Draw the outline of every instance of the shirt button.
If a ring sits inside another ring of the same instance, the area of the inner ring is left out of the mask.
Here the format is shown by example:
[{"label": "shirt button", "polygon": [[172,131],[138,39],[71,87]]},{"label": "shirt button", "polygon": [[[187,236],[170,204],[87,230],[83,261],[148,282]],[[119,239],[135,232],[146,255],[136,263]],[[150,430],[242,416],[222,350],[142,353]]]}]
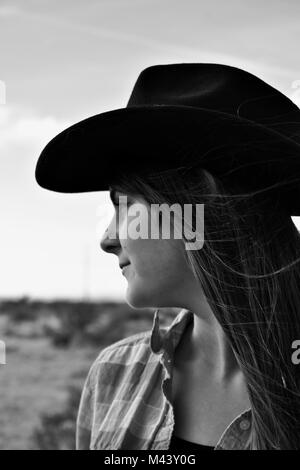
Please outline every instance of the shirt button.
[{"label": "shirt button", "polygon": [[240,427],[242,430],[246,430],[249,429],[250,425],[250,424],[249,420],[244,419],[244,421],[243,419],[240,423]]}]

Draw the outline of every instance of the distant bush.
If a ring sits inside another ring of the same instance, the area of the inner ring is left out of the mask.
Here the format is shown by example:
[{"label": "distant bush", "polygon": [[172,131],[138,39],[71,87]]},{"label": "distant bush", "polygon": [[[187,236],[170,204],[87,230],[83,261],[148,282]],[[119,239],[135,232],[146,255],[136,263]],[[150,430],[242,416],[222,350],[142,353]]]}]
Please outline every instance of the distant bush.
[{"label": "distant bush", "polygon": [[58,328],[47,328],[47,335],[56,347],[67,347],[77,345],[106,345],[119,340],[131,334],[151,328],[153,313],[151,309],[144,309],[136,310],[123,303],[117,303],[114,305],[104,306],[100,305],[96,306],[92,304],[78,304],[73,306],[72,310],[65,310],[61,312],[59,316],[60,323]]},{"label": "distant bush", "polygon": [[33,433],[32,438],[32,444],[33,450],[75,450],[76,422],[79,405],[81,394],[81,389],[72,385],[69,389],[69,396],[65,410],[52,414],[44,413],[40,418],[40,424]]},{"label": "distant bush", "polygon": [[[7,334],[32,338],[44,336],[49,338],[55,347],[65,348],[75,345],[106,345],[133,334],[148,330],[152,327],[154,309],[135,309],[124,303],[110,301],[104,302],[60,300],[47,301],[33,300],[27,297],[14,300],[0,301],[0,313],[8,318]],[[174,315],[176,309],[164,309],[164,314],[160,316],[163,325],[169,323]]]},{"label": "distant bush", "polygon": [[5,314],[9,315],[10,319],[16,323],[26,321],[32,321],[36,316],[29,297],[22,297],[19,299],[4,301],[2,301],[0,305],[0,310],[1,314]]},{"label": "distant bush", "polygon": [[60,306],[54,311],[59,321],[59,326],[55,328],[47,327],[46,332],[47,336],[51,338],[53,344],[58,347],[67,347],[75,342],[79,343],[83,342],[85,329],[90,324],[97,318],[98,314],[97,304],[84,302],[78,302],[71,305]]}]

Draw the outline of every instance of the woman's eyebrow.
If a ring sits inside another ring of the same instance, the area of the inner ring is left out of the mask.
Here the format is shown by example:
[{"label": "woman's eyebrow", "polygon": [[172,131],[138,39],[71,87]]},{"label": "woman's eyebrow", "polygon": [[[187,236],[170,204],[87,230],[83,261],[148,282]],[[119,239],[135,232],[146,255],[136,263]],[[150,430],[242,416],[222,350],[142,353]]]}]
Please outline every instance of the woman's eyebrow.
[{"label": "woman's eyebrow", "polygon": [[134,198],[134,196],[129,195],[118,190],[113,188],[109,190],[109,192],[110,198],[113,204],[118,205],[119,203],[119,197],[123,195],[124,196],[128,198],[126,199]]}]

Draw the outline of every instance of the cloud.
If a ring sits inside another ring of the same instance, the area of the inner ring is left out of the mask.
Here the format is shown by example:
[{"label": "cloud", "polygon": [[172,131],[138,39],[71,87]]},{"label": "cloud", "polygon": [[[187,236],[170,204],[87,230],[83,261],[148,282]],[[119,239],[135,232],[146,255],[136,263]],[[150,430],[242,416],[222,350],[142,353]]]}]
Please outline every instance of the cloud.
[{"label": "cloud", "polygon": [[[1,130],[0,149],[2,150],[8,147],[8,146],[22,143],[22,145],[26,144],[34,145],[34,147],[42,145],[52,137],[71,124],[69,122],[57,120],[54,116],[38,116],[32,111],[5,105],[0,107],[0,124]],[[4,156],[1,153],[1,158]]]},{"label": "cloud", "polygon": [[0,6],[0,17],[7,17],[14,16],[20,13],[21,10],[16,6],[14,5],[5,4]]},{"label": "cloud", "polygon": [[38,156],[46,144],[56,135],[61,131],[70,125],[70,122],[59,120],[52,116],[41,116],[36,114],[31,110],[9,106],[0,106],[0,127],[1,131],[0,146],[0,194],[4,191],[11,191],[17,185],[21,185],[23,190],[30,189]]}]

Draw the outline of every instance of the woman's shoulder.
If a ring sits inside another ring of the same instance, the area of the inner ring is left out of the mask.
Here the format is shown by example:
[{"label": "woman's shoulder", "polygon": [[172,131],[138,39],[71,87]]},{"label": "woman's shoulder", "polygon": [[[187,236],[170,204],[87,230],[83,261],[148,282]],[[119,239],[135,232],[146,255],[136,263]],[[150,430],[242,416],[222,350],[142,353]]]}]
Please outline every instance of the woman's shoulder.
[{"label": "woman's shoulder", "polygon": [[95,362],[101,361],[106,357],[111,357],[115,355],[127,355],[133,352],[137,352],[139,347],[141,348],[144,344],[149,349],[150,343],[151,329],[146,331],[140,332],[119,340],[103,348],[100,352]]},{"label": "woman's shoulder", "polygon": [[109,353],[108,352],[112,353],[120,349],[121,348],[123,349],[127,347],[129,348],[135,345],[143,343],[148,344],[149,344],[150,334],[151,336],[151,330],[147,330],[147,331],[140,332],[129,336],[119,340],[107,346],[103,349],[100,352],[98,357],[99,357],[105,353]]},{"label": "woman's shoulder", "polygon": [[121,371],[125,366],[128,370],[129,366],[136,367],[136,364],[146,364],[150,358],[151,354],[150,342],[151,334],[151,330],[146,330],[148,331],[141,332],[119,340],[103,348],[98,355],[92,364],[90,370],[90,375],[101,374],[109,367],[110,374],[113,369]]}]

